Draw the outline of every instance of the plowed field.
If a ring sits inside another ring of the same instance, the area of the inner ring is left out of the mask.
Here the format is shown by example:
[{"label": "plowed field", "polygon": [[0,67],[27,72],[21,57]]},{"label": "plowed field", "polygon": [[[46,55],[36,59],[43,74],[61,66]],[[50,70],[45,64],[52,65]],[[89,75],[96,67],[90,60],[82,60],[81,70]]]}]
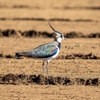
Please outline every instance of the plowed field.
[{"label": "plowed field", "polygon": [[[69,0],[62,0],[58,2],[58,0],[41,0],[43,1],[37,0],[29,0],[31,1],[25,0],[19,0],[21,1],[15,0],[12,1],[8,0],[0,0],[0,100],[100,100],[100,0],[86,0],[82,1],[78,0],[73,1]],[[64,34],[67,39],[62,41],[62,47],[58,56],[49,63],[49,73],[48,77],[43,75],[42,70],[42,61],[37,59],[29,58],[22,57],[21,59],[15,59],[15,53],[21,51],[31,50],[40,45],[46,43],[53,41],[53,32],[49,26],[46,20],[49,20],[53,27],[58,31]],[[19,39],[21,38],[15,33],[18,32],[22,35],[23,39]]]}]

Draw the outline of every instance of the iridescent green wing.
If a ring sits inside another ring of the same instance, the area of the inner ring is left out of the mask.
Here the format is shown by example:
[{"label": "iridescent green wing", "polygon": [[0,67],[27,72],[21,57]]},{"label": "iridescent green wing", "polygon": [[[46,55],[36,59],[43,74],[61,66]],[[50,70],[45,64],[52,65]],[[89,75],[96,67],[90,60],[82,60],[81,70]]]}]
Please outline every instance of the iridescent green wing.
[{"label": "iridescent green wing", "polygon": [[42,58],[50,57],[56,54],[58,50],[57,46],[52,44],[45,44],[47,45],[42,45],[38,47],[33,50],[32,51],[32,55],[33,57]]}]

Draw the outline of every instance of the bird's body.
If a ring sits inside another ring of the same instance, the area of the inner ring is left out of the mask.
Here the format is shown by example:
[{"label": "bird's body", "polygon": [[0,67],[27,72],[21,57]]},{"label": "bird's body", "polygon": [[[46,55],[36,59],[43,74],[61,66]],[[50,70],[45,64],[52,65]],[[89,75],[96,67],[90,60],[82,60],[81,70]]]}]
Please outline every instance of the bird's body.
[{"label": "bird's body", "polygon": [[37,47],[32,50],[27,51],[23,52],[20,52],[16,53],[16,58],[19,58],[21,56],[31,57],[40,59],[45,60],[50,60],[54,58],[58,55],[61,45],[62,44],[55,41],[53,42],[52,42],[45,44],[41,45]]},{"label": "bird's body", "polygon": [[42,66],[43,70],[43,74],[44,72],[44,66],[45,60],[47,62],[46,67],[47,75],[48,73],[48,62],[54,58],[58,55],[61,47],[61,40],[64,39],[63,35],[60,33],[54,30],[50,23],[48,22],[50,26],[54,31],[55,32],[54,41],[46,44],[41,45],[37,47],[32,50],[27,51],[23,52],[17,52],[16,54],[16,58],[19,58],[21,56],[29,57],[36,58],[43,60]]}]

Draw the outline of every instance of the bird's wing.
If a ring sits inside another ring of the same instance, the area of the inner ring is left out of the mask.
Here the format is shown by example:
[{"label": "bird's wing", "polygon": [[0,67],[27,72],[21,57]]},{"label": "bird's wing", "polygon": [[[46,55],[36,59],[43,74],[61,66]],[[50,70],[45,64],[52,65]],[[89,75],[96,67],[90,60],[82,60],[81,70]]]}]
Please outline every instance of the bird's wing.
[{"label": "bird's wing", "polygon": [[32,50],[32,57],[41,58],[51,57],[52,56],[56,54],[59,48],[55,45],[53,44],[44,44],[46,45],[42,45]]}]

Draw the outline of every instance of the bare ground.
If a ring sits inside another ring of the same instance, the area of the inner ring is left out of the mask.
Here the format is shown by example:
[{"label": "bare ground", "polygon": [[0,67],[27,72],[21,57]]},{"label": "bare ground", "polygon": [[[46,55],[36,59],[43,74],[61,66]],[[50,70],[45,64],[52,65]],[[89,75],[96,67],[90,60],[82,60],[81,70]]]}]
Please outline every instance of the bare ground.
[{"label": "bare ground", "polygon": [[56,85],[58,86],[46,85],[47,86],[43,85],[17,85],[19,86],[13,85],[0,85],[0,92],[1,92],[0,96],[2,99],[3,100],[29,100],[29,99],[32,100],[48,100],[46,99],[53,100],[78,100],[76,99],[81,100],[99,100],[100,96],[99,94],[100,92],[100,87],[88,86],[76,86],[78,85],[72,86],[64,86]]},{"label": "bare ground", "polygon": [[[88,0],[82,1],[78,0],[72,1],[68,0],[64,0],[60,1],[54,0],[49,1],[45,0],[39,1],[41,0],[30,0],[30,2],[26,0],[18,2],[18,0],[8,1],[10,0],[0,0],[0,100],[99,100],[100,98],[100,51],[100,0]],[[46,20],[50,20],[53,27],[57,30],[63,33],[67,39],[62,42],[62,47],[59,55],[53,60],[49,63],[49,76],[47,77],[42,75],[42,69],[41,67],[42,61],[40,60],[29,58],[15,59],[15,53],[19,51],[23,51],[32,49],[42,44],[53,41],[53,34]],[[16,34],[16,31],[19,31],[23,37],[22,41]]]},{"label": "bare ground", "polygon": [[[99,90],[100,80],[100,67],[100,60],[98,59],[93,59],[90,57],[94,55],[100,57],[99,48],[99,43],[100,45],[99,39],[68,39],[64,41],[63,42],[62,48],[60,53],[57,58],[56,58],[49,63],[49,78],[42,76],[42,70],[41,66],[42,62],[43,61],[30,58],[17,59],[16,60],[14,55],[17,51],[21,51],[28,50],[34,48],[42,43],[46,43],[52,41],[52,39],[46,38],[47,39],[39,38],[25,38],[21,40],[17,38],[12,38],[8,37],[10,38],[1,38],[0,41],[1,45],[0,50],[2,55],[0,58],[0,91],[3,92],[1,95],[2,100],[7,100],[5,99],[12,100],[10,99],[15,100],[19,99],[22,100],[28,100],[30,97],[30,100],[34,100],[35,99],[39,100],[46,99],[44,100],[50,99],[59,100],[63,99],[72,100],[80,99],[78,100],[85,100],[90,99],[88,100],[94,99],[99,100],[100,96],[99,97],[100,88]],[[89,59],[82,59],[80,56],[78,57],[73,58],[73,54],[82,54],[84,55],[87,54],[91,56],[87,58]],[[72,57],[65,59],[66,55],[70,55],[68,54],[72,55]]]}]

